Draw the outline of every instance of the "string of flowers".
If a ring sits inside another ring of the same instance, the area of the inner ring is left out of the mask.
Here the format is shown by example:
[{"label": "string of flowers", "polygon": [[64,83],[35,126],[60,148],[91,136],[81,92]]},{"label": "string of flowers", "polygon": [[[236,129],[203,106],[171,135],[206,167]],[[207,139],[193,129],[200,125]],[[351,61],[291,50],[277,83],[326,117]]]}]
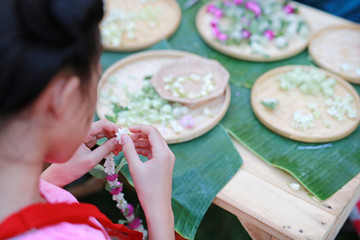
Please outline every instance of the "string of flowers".
[{"label": "string of flowers", "polygon": [[[143,239],[147,239],[147,231],[144,227],[140,218],[135,215],[134,207],[126,201],[122,192],[123,188],[123,184],[118,180],[118,176],[116,166],[114,160],[114,154],[110,153],[106,158],[104,165],[104,172],[107,174],[106,179],[108,184],[107,189],[112,196],[113,199],[116,203],[116,207],[119,208],[126,220],[127,226],[129,228],[143,233]],[[119,129],[116,135],[119,142],[121,145],[121,138],[120,138],[122,134],[130,134],[127,129]],[[125,164],[121,163],[118,168],[119,170]]]}]

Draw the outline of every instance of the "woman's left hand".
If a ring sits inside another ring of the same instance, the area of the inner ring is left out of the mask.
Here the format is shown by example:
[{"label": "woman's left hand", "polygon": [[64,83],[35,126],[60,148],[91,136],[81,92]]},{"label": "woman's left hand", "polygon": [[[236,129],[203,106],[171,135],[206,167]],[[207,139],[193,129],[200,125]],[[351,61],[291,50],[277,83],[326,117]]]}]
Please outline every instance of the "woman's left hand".
[{"label": "woman's left hand", "polygon": [[[115,124],[106,120],[101,120],[93,123],[87,136],[84,142],[77,150],[71,158],[66,162],[58,164],[54,163],[42,173],[41,178],[48,182],[56,185],[62,187],[76,180],[92,169],[105,157],[112,152],[116,155],[122,150],[122,146],[118,142],[115,137],[119,127]],[[109,139],[106,142],[92,151],[91,148],[93,148],[98,140],[105,137]]]}]

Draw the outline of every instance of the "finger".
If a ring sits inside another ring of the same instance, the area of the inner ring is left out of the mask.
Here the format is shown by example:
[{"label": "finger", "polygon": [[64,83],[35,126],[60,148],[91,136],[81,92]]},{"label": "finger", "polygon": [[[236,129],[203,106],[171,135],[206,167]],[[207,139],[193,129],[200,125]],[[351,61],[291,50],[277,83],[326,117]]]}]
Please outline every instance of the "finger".
[{"label": "finger", "polygon": [[[152,147],[152,155],[156,157],[163,156],[170,156],[171,159],[175,159],[173,154],[165,140],[161,134],[155,127],[146,125],[137,125],[135,126],[130,128],[129,130],[135,133],[131,134],[134,135],[134,139],[142,138],[144,139],[148,138],[149,142]],[[154,138],[150,138],[151,134],[155,135],[155,137],[158,140],[152,141]]]},{"label": "finger", "polygon": [[152,159],[152,154],[150,150],[149,149],[137,148],[136,147],[136,152],[139,154],[144,156],[148,158],[149,160]]},{"label": "finger", "polygon": [[[118,145],[118,148],[117,146],[116,150],[113,151],[114,156],[115,155],[119,155],[119,154],[122,150],[122,145]],[[117,144],[119,144],[118,141]]]},{"label": "finger", "polygon": [[148,140],[141,139],[139,140],[134,141],[134,144],[136,148],[150,148],[151,146],[151,145]]},{"label": "finger", "polygon": [[99,162],[113,151],[118,151],[119,147],[119,145],[115,138],[114,138],[105,142],[105,143],[98,147],[96,149],[89,153],[89,158],[93,161],[97,163]]},{"label": "finger", "polygon": [[139,139],[146,139],[148,138],[146,134],[138,133],[132,133],[130,136],[133,141],[135,141]]},{"label": "finger", "polygon": [[101,136],[105,137],[107,135],[111,137],[115,137],[115,133],[116,133],[119,127],[119,126],[114,123],[107,120],[99,120],[99,121],[92,123],[92,125],[88,134],[90,136]]},{"label": "finger", "polygon": [[105,133],[99,133],[101,134],[91,136],[87,136],[86,140],[84,140],[84,144],[89,148],[90,148],[90,149],[94,147],[99,139],[106,138],[109,140],[110,139],[116,137]]},{"label": "finger", "polygon": [[128,135],[124,134],[121,136],[123,152],[128,162],[130,168],[136,167],[136,165],[138,165],[142,163],[136,151],[134,144],[132,140]]},{"label": "finger", "polygon": [[150,143],[153,147],[155,149],[158,151],[166,145],[167,148],[167,145],[160,132],[154,127],[146,125],[137,125],[135,126],[130,128],[129,130],[134,133],[140,133],[142,138],[147,138],[150,142]]}]

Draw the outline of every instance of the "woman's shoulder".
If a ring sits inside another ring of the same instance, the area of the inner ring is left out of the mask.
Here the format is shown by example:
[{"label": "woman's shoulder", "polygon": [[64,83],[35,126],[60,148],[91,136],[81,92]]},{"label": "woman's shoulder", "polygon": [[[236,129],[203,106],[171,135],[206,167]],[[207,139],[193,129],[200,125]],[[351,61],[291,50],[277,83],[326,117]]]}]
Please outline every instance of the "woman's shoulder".
[{"label": "woman's shoulder", "polygon": [[69,192],[57,186],[47,182],[44,180],[40,179],[39,186],[40,191],[41,195],[45,198],[47,202],[52,203],[73,203],[78,202],[76,198]]},{"label": "woman's shoulder", "polygon": [[58,224],[45,227],[38,229],[32,230],[19,236],[9,239],[12,240],[63,240],[65,239],[70,240],[74,239],[79,240],[97,240],[108,239],[104,234],[104,233],[97,229],[95,229],[90,226],[86,224],[75,224],[64,222]]}]

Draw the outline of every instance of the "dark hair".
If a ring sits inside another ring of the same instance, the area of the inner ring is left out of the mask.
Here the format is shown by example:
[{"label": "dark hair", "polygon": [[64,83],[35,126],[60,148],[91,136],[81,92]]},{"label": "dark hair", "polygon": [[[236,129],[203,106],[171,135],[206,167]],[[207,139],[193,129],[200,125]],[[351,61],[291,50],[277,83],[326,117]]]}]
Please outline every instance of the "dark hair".
[{"label": "dark hair", "polygon": [[81,78],[83,83],[87,82],[93,65],[99,57],[101,50],[98,24],[101,20],[103,15],[103,5],[102,0],[2,0],[0,8],[0,120],[4,120],[25,108],[36,99],[49,83],[52,77],[61,70],[69,69]]}]

